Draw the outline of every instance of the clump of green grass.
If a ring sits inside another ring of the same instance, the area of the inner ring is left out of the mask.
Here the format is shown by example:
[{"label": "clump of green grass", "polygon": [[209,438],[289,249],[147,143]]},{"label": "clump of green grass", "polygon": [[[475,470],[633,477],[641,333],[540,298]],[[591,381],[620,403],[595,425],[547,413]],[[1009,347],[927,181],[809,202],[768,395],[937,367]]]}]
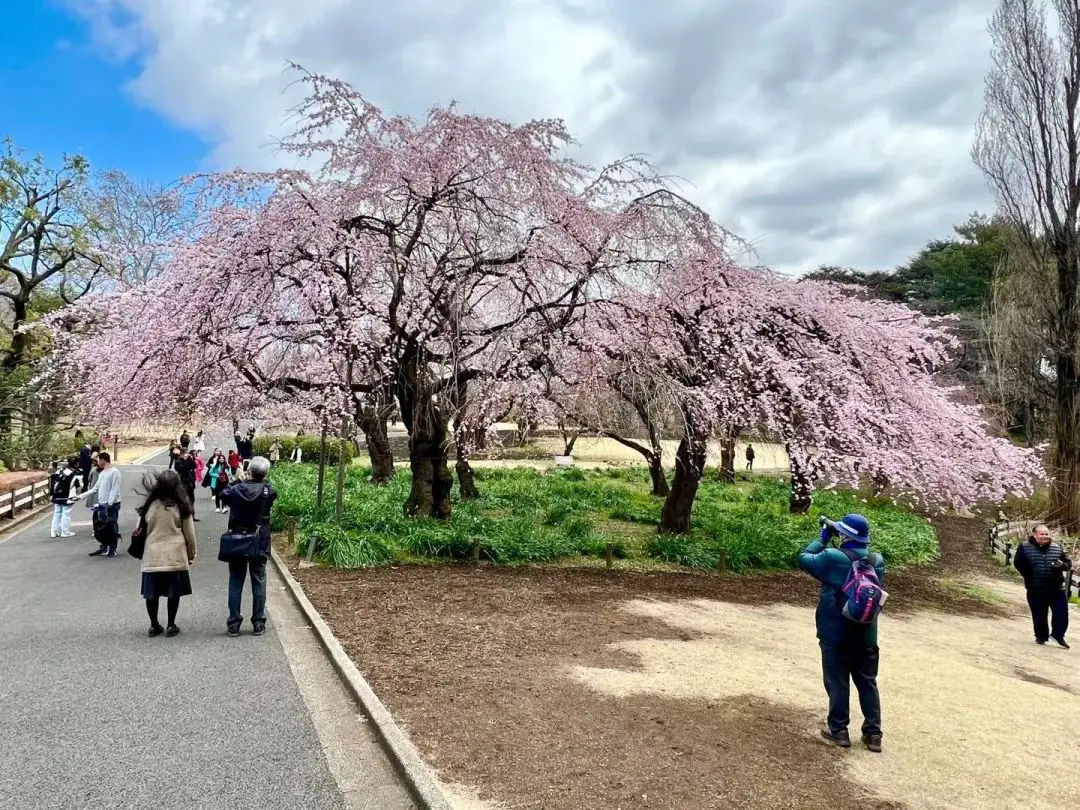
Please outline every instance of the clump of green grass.
[{"label": "clump of green grass", "polygon": [[310,465],[284,465],[274,469],[273,481],[280,494],[272,516],[272,526],[280,532],[290,518],[298,519],[301,539],[313,533],[325,538],[318,557],[330,565],[349,568],[383,564],[396,558],[467,560],[478,537],[483,558],[502,564],[547,562],[578,557],[603,557],[610,542],[617,559],[657,560],[699,570],[715,570],[722,556],[731,570],[793,567],[799,550],[818,535],[818,515],[838,518],[852,510],[866,514],[873,527],[873,545],[894,568],[933,561],[939,553],[935,531],[925,520],[887,500],[868,498],[857,492],[834,491],[817,493],[810,515],[788,515],[788,489],[785,480],[760,477],[727,485],[708,477],[701,484],[690,534],[681,537],[663,536],[651,532],[659,519],[663,500],[651,496],[647,470],[638,468],[598,471],[574,469],[543,472],[528,468],[478,470],[481,498],[455,502],[451,521],[406,518],[402,508],[409,491],[409,474],[401,470],[387,486],[377,487],[367,482],[368,469],[356,465],[348,471],[341,525],[335,523],[333,479],[328,480],[323,509],[315,504],[316,470]]}]

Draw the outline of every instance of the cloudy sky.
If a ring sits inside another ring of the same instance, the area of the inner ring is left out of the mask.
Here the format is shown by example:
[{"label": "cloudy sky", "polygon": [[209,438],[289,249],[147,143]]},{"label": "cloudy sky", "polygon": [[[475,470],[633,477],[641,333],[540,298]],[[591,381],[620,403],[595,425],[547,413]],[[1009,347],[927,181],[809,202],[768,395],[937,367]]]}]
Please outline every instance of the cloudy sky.
[{"label": "cloudy sky", "polygon": [[51,71],[76,69],[83,84],[78,103],[97,108],[98,124],[67,120],[63,131],[35,119],[16,122],[19,133],[40,133],[50,147],[62,133],[143,174],[241,165],[266,168],[278,159],[268,144],[283,130],[290,99],[284,60],[346,77],[371,99],[390,110],[420,115],[432,104],[457,100],[468,111],[520,120],[535,117],[565,117],[594,162],[629,152],[645,152],[728,227],[753,242],[763,262],[792,273],[831,263],[878,270],[894,266],[976,210],[991,211],[992,203],[968,155],[990,48],[984,28],[995,0],[446,0],[54,0],[39,46],[54,50]]}]

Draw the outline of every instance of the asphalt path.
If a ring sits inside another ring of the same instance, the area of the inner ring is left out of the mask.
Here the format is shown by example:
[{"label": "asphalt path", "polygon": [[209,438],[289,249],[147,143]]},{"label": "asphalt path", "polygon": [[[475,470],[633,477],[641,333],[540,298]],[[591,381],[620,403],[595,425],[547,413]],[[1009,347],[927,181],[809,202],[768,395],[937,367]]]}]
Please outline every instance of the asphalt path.
[{"label": "asphalt path", "polygon": [[38,520],[0,541],[0,808],[306,808],[342,808],[343,802],[271,617],[265,637],[250,635],[250,589],[245,590],[243,636],[227,638],[227,569],[216,559],[217,538],[225,528],[225,516],[214,513],[206,489],[197,493],[198,558],[191,571],[193,595],[182,599],[177,620],[180,636],[147,638],[149,623],[140,594],[140,562],[126,554],[128,538],[136,520],[134,488],[148,467],[121,467],[124,481],[120,553],[116,558],[87,557],[94,548],[89,512],[80,501],[73,510],[73,538],[49,539],[49,519]]}]

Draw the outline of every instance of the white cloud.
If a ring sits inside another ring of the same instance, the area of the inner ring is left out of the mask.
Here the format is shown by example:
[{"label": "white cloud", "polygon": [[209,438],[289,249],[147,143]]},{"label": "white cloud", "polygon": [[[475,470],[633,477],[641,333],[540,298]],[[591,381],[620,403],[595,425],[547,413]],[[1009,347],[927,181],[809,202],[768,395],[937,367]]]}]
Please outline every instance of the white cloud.
[{"label": "white cloud", "polygon": [[764,262],[791,272],[834,263],[876,269],[894,266],[977,209],[991,210],[990,198],[968,155],[990,53],[985,27],[994,0],[862,0],[789,0],[778,16],[775,3],[747,0],[399,0],[395,4],[361,0],[96,0],[79,11],[91,18],[100,43],[141,66],[131,91],[138,100],[181,126],[199,132],[213,144],[210,166],[268,167],[281,159],[269,144],[287,129],[286,112],[295,100],[284,67],[286,60],[345,78],[386,109],[420,116],[429,106],[456,100],[468,111],[515,119],[563,116],[597,162],[627,152],[649,152],[662,170],[687,178],[690,192],[724,224],[754,242]]}]

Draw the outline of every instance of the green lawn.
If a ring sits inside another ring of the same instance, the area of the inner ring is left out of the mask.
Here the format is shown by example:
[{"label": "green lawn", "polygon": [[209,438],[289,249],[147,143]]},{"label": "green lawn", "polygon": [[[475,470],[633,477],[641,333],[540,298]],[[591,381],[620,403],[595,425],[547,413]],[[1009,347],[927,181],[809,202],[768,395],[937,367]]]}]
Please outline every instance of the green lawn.
[{"label": "green lawn", "polygon": [[729,569],[792,568],[798,550],[817,535],[819,513],[838,518],[849,511],[861,511],[871,519],[874,545],[894,568],[936,560],[938,546],[935,531],[925,520],[884,500],[865,500],[854,492],[821,492],[810,516],[792,516],[787,513],[787,486],[781,479],[762,478],[726,485],[708,479],[699,493],[692,532],[683,538],[656,534],[662,501],[650,495],[647,471],[643,469],[538,471],[526,468],[476,470],[481,499],[456,503],[451,521],[405,518],[401,510],[409,488],[409,472],[400,470],[389,487],[375,487],[367,483],[368,469],[353,467],[349,472],[342,525],[333,525],[333,473],[328,474],[326,509],[321,516],[315,508],[316,468],[306,465],[282,465],[274,469],[273,481],[280,494],[273,516],[274,529],[283,531],[290,516],[299,520],[302,553],[308,537],[317,534],[325,540],[318,557],[331,566],[356,568],[403,560],[468,559],[474,538],[480,538],[483,557],[502,564],[531,563],[602,557],[609,543],[618,559],[661,561],[700,570],[714,570],[724,555]]}]

